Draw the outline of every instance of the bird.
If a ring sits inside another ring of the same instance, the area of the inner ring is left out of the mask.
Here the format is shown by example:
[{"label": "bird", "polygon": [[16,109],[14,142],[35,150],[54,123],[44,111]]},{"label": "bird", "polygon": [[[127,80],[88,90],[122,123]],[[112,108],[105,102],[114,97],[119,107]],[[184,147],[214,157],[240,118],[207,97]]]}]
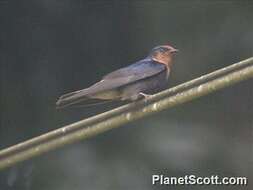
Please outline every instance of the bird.
[{"label": "bird", "polygon": [[86,106],[109,102],[114,101],[136,101],[145,98],[149,97],[165,88],[168,83],[168,80],[171,70],[173,64],[174,56],[178,50],[170,45],[160,45],[153,48],[149,53],[147,57],[127,66],[120,69],[114,71],[106,75],[98,82],[85,89],[79,90],[65,94],[59,97],[58,101],[56,103],[56,108],[63,108],[77,105],[82,105]]}]

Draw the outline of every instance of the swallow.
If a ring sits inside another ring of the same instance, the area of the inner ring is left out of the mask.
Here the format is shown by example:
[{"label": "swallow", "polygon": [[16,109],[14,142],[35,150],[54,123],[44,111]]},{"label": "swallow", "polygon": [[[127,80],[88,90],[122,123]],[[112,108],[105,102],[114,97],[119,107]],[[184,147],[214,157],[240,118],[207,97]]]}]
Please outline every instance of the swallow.
[{"label": "swallow", "polygon": [[62,95],[56,103],[56,108],[62,108],[74,105],[91,105],[99,103],[103,103],[117,100],[122,101],[135,101],[149,96],[160,91],[166,87],[171,70],[173,62],[173,58],[175,54],[178,50],[173,47],[169,45],[161,45],[153,48],[150,52],[147,57],[128,66],[117,70],[110,73],[106,75],[98,82],[87,88]]}]

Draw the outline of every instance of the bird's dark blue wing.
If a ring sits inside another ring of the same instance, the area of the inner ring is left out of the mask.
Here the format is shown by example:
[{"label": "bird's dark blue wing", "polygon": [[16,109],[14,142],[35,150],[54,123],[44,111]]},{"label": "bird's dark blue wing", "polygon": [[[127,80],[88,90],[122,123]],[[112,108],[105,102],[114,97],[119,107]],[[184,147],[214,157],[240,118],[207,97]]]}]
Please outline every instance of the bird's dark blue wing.
[{"label": "bird's dark blue wing", "polygon": [[59,102],[70,102],[74,100],[77,100],[89,97],[91,95],[92,95],[105,91],[113,90],[113,89],[136,82],[143,79],[154,76],[158,74],[167,69],[165,65],[152,61],[154,60],[148,59],[144,59],[140,61],[124,68],[117,70],[104,76],[101,81],[98,82],[88,88],[70,93],[64,95],[60,97]]},{"label": "bird's dark blue wing", "polygon": [[86,93],[92,94],[101,91],[108,90],[119,87],[138,81],[158,74],[167,69],[165,65],[155,62],[152,60],[148,59],[144,59],[136,63],[121,69],[115,71],[104,76],[102,80],[94,85],[87,89]]},{"label": "bird's dark blue wing", "polygon": [[156,74],[157,74],[165,69],[166,69],[165,65],[152,61],[154,60],[148,59],[144,59],[140,61],[128,66],[121,69],[119,69],[104,76],[103,79],[106,80],[112,79],[129,77],[133,81],[140,80],[140,79],[155,75]]}]

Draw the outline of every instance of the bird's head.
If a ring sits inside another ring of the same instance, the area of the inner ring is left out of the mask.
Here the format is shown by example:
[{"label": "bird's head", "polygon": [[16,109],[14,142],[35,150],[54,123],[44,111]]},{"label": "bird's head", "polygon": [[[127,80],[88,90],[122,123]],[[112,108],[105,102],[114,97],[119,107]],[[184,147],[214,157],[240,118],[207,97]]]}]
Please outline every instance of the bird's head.
[{"label": "bird's head", "polygon": [[166,65],[167,66],[171,66],[173,57],[176,52],[178,52],[178,50],[173,47],[169,45],[160,45],[162,46],[158,46],[152,49],[149,55],[151,58],[151,59],[155,61]]}]

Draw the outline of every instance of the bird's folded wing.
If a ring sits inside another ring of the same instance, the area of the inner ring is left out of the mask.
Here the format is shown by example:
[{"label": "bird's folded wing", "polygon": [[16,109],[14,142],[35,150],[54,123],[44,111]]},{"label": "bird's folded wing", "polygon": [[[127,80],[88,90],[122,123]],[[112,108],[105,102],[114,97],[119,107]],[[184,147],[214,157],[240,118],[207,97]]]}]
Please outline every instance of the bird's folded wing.
[{"label": "bird's folded wing", "polygon": [[[103,77],[103,79],[97,83],[88,88],[89,94],[97,93],[98,92],[112,89],[127,85],[140,80],[154,76],[160,73],[166,69],[166,66],[158,63],[140,64],[139,65],[138,63],[131,66],[117,70]],[[87,92],[87,88],[85,91]]]},{"label": "bird's folded wing", "polygon": [[138,63],[132,65],[125,68],[120,69],[108,74],[108,75],[104,76],[102,80],[96,83],[90,87],[85,89],[69,93],[64,95],[59,98],[61,99],[75,99],[95,94],[100,92],[105,91],[124,86],[143,79],[154,76],[160,73],[166,69],[166,66],[162,64],[152,62],[146,63],[148,62],[136,62]]}]

